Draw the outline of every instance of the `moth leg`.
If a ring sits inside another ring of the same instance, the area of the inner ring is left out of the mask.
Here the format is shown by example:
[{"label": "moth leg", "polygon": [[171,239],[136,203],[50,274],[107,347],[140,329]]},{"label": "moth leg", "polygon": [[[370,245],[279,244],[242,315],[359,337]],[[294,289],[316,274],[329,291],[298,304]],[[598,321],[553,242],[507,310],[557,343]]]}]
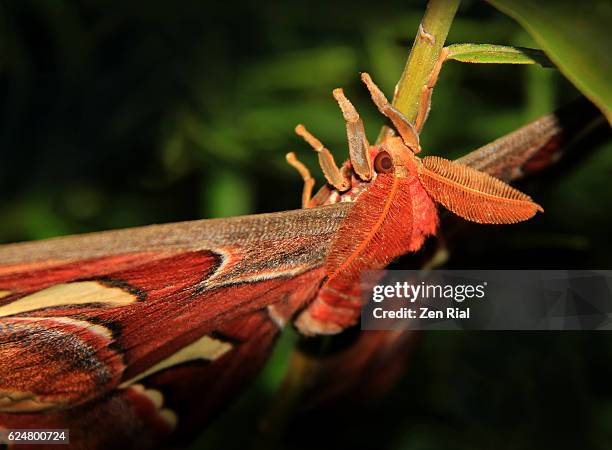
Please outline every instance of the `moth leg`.
[{"label": "moth leg", "polygon": [[346,178],[336,164],[332,154],[330,152],[319,140],[306,130],[306,128],[300,123],[295,129],[296,134],[303,138],[318,154],[319,162],[325,177],[329,184],[339,191],[342,192],[348,190],[351,185],[349,179]]},{"label": "moth leg", "polygon": [[291,152],[286,154],[286,159],[289,164],[296,169],[301,176],[303,180],[304,184],[302,195],[302,208],[309,208],[311,204],[313,187],[315,183],[315,179],[311,175],[309,170],[302,162],[298,160],[294,152]]},{"label": "moth leg", "polygon": [[350,161],[355,172],[362,180],[367,181],[372,178],[372,163],[369,153],[369,143],[366,136],[363,122],[354,106],[345,96],[342,89],[338,88],[333,90],[333,95],[337,102],[341,110],[346,123],[347,137],[349,148]]},{"label": "moth leg", "polygon": [[419,134],[428,116],[431,106],[431,100],[433,89],[436,85],[441,68],[448,55],[449,51],[447,48],[443,48],[433,69],[428,80],[427,84],[422,87],[417,114],[415,122],[415,128]]},{"label": "moth leg", "polygon": [[361,78],[369,91],[373,101],[381,113],[390,119],[390,120],[406,145],[415,153],[420,152],[419,137],[416,129],[402,113],[389,103],[387,99],[381,91],[372,80],[369,74],[365,72],[361,74]]}]

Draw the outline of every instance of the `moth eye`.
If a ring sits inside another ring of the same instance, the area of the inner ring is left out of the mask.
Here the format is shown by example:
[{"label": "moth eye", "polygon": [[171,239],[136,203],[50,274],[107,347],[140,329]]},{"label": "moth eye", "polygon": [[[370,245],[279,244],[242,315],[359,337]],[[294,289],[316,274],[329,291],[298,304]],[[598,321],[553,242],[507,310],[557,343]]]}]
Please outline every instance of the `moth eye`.
[{"label": "moth eye", "polygon": [[379,173],[389,173],[393,171],[393,162],[391,156],[386,151],[382,151],[375,157],[374,164],[374,169]]}]

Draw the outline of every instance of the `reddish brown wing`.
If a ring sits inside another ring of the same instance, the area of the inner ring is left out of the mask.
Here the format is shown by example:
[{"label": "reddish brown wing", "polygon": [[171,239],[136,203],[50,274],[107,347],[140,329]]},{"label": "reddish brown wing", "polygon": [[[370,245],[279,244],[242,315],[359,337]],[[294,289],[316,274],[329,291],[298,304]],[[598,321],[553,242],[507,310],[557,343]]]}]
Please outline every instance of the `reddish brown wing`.
[{"label": "reddish brown wing", "polygon": [[198,421],[209,416],[261,366],[279,328],[270,316],[281,322],[312,298],[325,275],[321,267],[332,238],[351,205],[344,204],[291,212],[147,227],[0,247],[0,427],[72,427],[75,443],[84,448],[107,448],[113,438],[126,442],[156,442],[177,427],[185,436]]},{"label": "reddish brown wing", "polygon": [[265,362],[279,329],[264,311],[259,311],[230,322],[211,334],[213,338],[232,344],[232,349],[213,361],[202,358],[183,362],[157,372],[124,388],[113,389],[91,401],[72,407],[47,411],[43,413],[0,414],[0,423],[3,428],[70,428],[71,448],[86,449],[130,448],[158,448],[171,440],[173,446],[191,440],[195,434],[203,429],[209,419],[221,410],[251,379]]}]

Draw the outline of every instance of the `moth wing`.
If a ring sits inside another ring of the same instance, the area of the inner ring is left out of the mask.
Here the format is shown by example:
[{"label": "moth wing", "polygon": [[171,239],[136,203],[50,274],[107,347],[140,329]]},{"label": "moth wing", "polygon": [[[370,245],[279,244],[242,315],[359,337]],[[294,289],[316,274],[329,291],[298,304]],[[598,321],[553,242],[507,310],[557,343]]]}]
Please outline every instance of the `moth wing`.
[{"label": "moth wing", "polygon": [[433,199],[464,219],[485,224],[503,224],[520,222],[530,218],[543,209],[528,196],[498,179],[470,167],[435,156],[424,157],[419,167],[419,177],[422,184],[428,193]]},{"label": "moth wing", "polygon": [[[193,366],[203,365],[209,379],[217,377],[218,391],[212,386],[196,408],[208,417],[237,384],[233,381],[254,373],[261,365],[281,322],[287,319],[313,297],[325,275],[321,267],[333,236],[351,205],[334,206],[272,214],[154,226],[137,229],[115,231],[0,247],[0,425],[13,423],[18,416],[34,424],[62,418],[92,416],[82,412],[113,398],[120,405],[129,399],[134,408],[150,411],[155,403],[147,399],[149,381],[198,390]],[[159,423],[173,427],[172,413],[158,414]],[[178,395],[175,388],[174,398],[189,400],[197,395]],[[248,332],[236,342],[231,335]],[[250,338],[264,342],[253,347]]]},{"label": "moth wing", "polygon": [[156,448],[171,443],[173,448],[189,441],[245,387],[264,365],[280,330],[264,309],[229,322],[212,333],[208,345],[203,338],[191,344],[186,350],[197,353],[197,347],[209,345],[215,341],[226,345],[214,361],[195,357],[150,374],[143,378],[111,390],[106,394],[95,398],[91,401],[71,407],[46,411],[14,414],[0,412],[0,424],[3,428],[16,429],[41,428],[51,429],[66,428],[70,430],[71,448],[79,449],[136,448]]}]

